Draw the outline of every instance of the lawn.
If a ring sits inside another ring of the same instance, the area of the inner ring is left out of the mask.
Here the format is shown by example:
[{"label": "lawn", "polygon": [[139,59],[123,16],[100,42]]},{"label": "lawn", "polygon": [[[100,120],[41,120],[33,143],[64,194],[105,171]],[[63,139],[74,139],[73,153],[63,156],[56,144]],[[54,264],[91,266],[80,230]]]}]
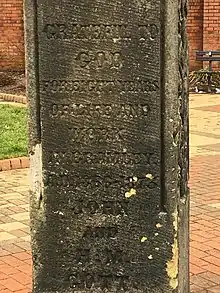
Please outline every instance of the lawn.
[{"label": "lawn", "polygon": [[13,157],[26,156],[27,154],[27,111],[26,107],[21,107],[4,104],[0,104],[0,159],[15,158]]}]

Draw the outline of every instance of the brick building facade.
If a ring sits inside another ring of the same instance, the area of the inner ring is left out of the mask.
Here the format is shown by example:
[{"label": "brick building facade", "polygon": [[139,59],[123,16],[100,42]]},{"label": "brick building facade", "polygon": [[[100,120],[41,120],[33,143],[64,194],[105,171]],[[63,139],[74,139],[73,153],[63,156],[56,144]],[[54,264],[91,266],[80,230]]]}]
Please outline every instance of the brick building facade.
[{"label": "brick building facade", "polygon": [[[195,60],[195,52],[198,50],[220,50],[220,0],[189,0],[188,28],[190,55],[190,70],[197,70],[202,68],[202,63]],[[24,68],[24,50],[23,27],[23,0],[0,0],[0,70],[16,70]],[[220,61],[219,64],[214,64],[220,68]]]},{"label": "brick building facade", "polygon": [[[220,50],[220,0],[189,0],[188,26],[189,47],[190,61],[190,70],[197,70],[202,68],[202,63],[195,60],[195,52],[198,50]],[[220,62],[216,62],[212,64],[220,70]]]},{"label": "brick building facade", "polygon": [[23,0],[0,0],[0,70],[17,70],[24,69],[24,48],[23,25]]}]

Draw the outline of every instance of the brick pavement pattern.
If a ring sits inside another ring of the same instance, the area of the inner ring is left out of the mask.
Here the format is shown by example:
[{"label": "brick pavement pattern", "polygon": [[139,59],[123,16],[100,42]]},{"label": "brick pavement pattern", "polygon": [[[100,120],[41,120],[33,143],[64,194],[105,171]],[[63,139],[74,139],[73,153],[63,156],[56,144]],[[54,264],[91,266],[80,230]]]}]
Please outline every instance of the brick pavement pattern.
[{"label": "brick pavement pattern", "polygon": [[21,170],[13,170],[5,172],[0,172],[0,293],[8,293],[15,292],[24,293],[31,292],[31,284],[32,264],[30,248],[29,223],[29,218],[28,179],[27,174],[29,169],[23,169]]},{"label": "brick pavement pattern", "polygon": [[[190,259],[191,293],[220,293],[220,174],[220,95],[192,95],[190,98],[190,131],[191,161],[190,179],[191,195],[191,216],[190,220],[191,224],[190,241],[191,248]],[[28,192],[28,169],[21,170],[13,170],[5,172],[0,172],[0,293],[24,293],[31,292],[31,283],[32,265],[30,249],[30,244],[28,212],[29,207]]]},{"label": "brick pavement pattern", "polygon": [[220,293],[220,174],[220,95],[190,95],[190,186],[191,190],[190,245],[190,261],[191,293]]}]

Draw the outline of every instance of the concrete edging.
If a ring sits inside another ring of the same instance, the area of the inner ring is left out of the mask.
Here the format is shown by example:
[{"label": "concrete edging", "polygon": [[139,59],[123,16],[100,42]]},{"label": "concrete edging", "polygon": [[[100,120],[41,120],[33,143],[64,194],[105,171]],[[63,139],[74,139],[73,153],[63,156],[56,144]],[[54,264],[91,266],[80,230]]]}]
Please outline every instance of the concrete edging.
[{"label": "concrete edging", "polygon": [[8,159],[0,160],[0,172],[2,171],[6,171],[20,169],[29,168],[29,157],[20,157],[16,158],[12,158]]},{"label": "concrete edging", "polygon": [[3,99],[5,101],[18,103],[25,104],[27,103],[27,101],[26,97],[22,95],[10,94],[4,93],[0,93],[0,99]]}]

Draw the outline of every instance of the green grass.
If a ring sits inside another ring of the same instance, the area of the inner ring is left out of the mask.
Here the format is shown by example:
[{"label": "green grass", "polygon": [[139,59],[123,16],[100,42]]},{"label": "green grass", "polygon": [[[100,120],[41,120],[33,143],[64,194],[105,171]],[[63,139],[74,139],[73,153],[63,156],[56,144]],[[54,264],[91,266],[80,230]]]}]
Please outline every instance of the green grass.
[{"label": "green grass", "polygon": [[13,106],[5,104],[0,104],[0,159],[15,158],[13,157],[26,156],[27,154],[27,109],[24,107]]}]

